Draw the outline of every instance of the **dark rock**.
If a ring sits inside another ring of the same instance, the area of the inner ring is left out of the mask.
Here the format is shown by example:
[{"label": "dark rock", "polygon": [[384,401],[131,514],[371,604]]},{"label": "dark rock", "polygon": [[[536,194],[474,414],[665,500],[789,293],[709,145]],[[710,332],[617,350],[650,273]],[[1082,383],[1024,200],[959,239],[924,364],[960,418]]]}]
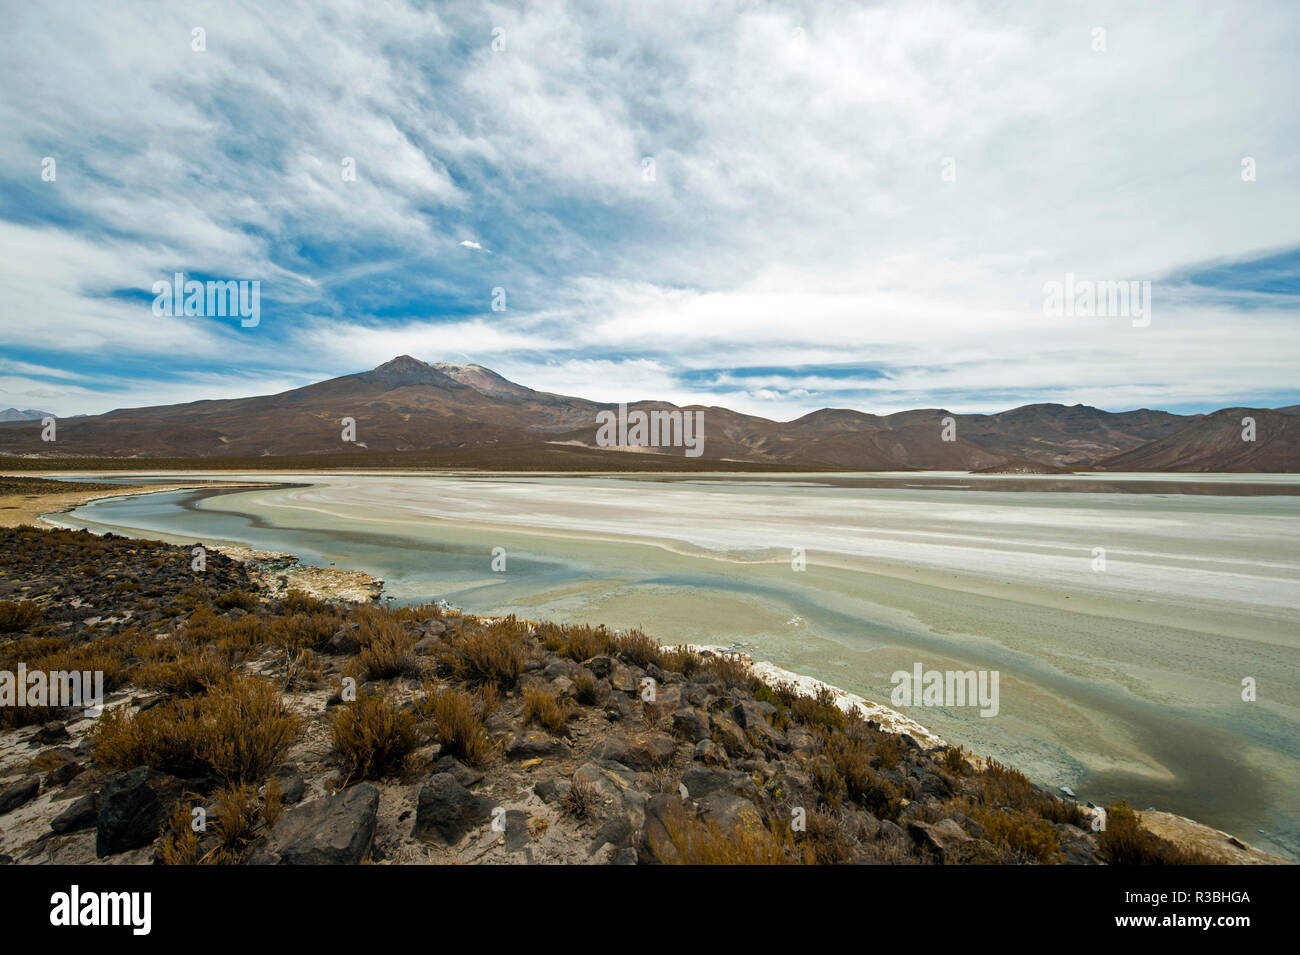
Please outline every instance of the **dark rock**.
[{"label": "dark rock", "polygon": [[587,660],[583,665],[589,670],[598,678],[605,678],[609,676],[611,672],[613,664],[611,657],[604,655],[600,655]]},{"label": "dark rock", "polygon": [[43,726],[34,734],[34,740],[43,745],[51,745],[70,739],[69,735],[63,723],[55,721],[50,721]]},{"label": "dark rock", "polygon": [[715,768],[693,766],[682,775],[682,783],[686,788],[691,799],[699,800],[715,792],[730,792],[753,799],[758,797],[758,789],[752,778],[744,772]]},{"label": "dark rock", "polygon": [[552,681],[562,677],[570,677],[574,671],[578,669],[578,665],[569,660],[557,659],[544,666],[543,674],[547,679]]},{"label": "dark rock", "polygon": [[63,834],[90,828],[96,825],[98,814],[95,796],[91,794],[87,794],[75,800],[64,810],[50,822],[50,826],[54,833]]},{"label": "dark rock", "polygon": [[318,865],[355,865],[364,861],[372,847],[377,821],[379,790],[372,783],[362,783],[347,790],[308,802],[283,815],[250,859],[252,864]]},{"label": "dark rock", "polygon": [[598,830],[588,854],[592,855],[608,844],[620,849],[630,846],[633,833],[633,827],[630,819],[626,813],[619,813],[607,820]]},{"label": "dark rock", "polygon": [[70,761],[60,765],[47,774],[44,785],[48,788],[65,785],[83,771],[84,767],[77,763]]},{"label": "dark rock", "polygon": [[351,624],[340,627],[327,641],[324,648],[326,652],[338,655],[353,655],[359,653],[361,646],[358,635],[359,629],[359,624]]},{"label": "dark rock", "polygon": [[568,752],[569,748],[567,744],[544,733],[535,730],[522,733],[516,733],[511,736],[506,748],[506,755],[512,759],[524,759],[560,755]]},{"label": "dark rock", "polygon": [[749,826],[761,824],[761,818],[754,803],[730,791],[724,790],[716,790],[698,800],[698,804],[705,817],[717,823],[722,833],[730,833],[740,826]]},{"label": "dark rock", "polygon": [[620,762],[634,769],[647,770],[658,768],[671,759],[676,750],[677,742],[672,737],[660,732],[649,731],[634,734],[626,739],[624,752],[622,758],[614,757]]},{"label": "dark rock", "polygon": [[644,701],[645,719],[652,725],[666,719],[681,708],[682,703],[680,687],[676,686],[669,686],[656,684],[653,699]]},{"label": "dark rock", "polygon": [[933,851],[942,859],[946,861],[964,844],[973,840],[953,819],[944,819],[936,823],[929,823],[913,820],[908,823],[908,831],[917,844]]},{"label": "dark rock", "polygon": [[0,791],[0,814],[5,814],[18,808],[35,798],[39,791],[40,785],[39,777],[32,776],[15,783]]},{"label": "dark rock", "polygon": [[280,788],[282,802],[288,805],[294,805],[301,801],[306,792],[306,784],[302,775],[292,766],[282,766],[275,774],[275,778]]},{"label": "dark rock", "polygon": [[1103,864],[1095,838],[1089,833],[1064,823],[1058,823],[1053,825],[1058,835],[1064,864],[1073,865],[1098,865]]},{"label": "dark rock", "polygon": [[183,784],[176,778],[148,767],[137,767],[128,772],[111,777],[98,797],[96,855],[101,858],[147,845],[154,840],[182,792]]},{"label": "dark rock", "polygon": [[454,846],[470,830],[487,821],[493,808],[492,801],[472,794],[449,773],[439,773],[432,776],[421,789],[418,798],[416,820],[413,832],[414,837],[426,841],[439,841]]},{"label": "dark rock", "polygon": [[518,852],[526,848],[532,838],[527,826],[528,813],[518,810],[507,810],[505,814],[505,847],[508,852]]},{"label": "dark rock", "polygon": [[690,809],[679,796],[671,794],[655,794],[648,799],[644,809],[645,819],[642,831],[642,846],[647,850],[644,858],[646,862],[672,863],[678,861],[678,854],[669,834],[669,824],[679,828],[686,824],[690,817]]},{"label": "dark rock", "polygon": [[752,748],[744,732],[734,720],[720,713],[716,713],[711,716],[712,738],[723,746],[730,756],[735,757],[748,755]]},{"label": "dark rock", "polygon": [[562,798],[572,785],[568,779],[547,779],[534,784],[534,791],[545,803],[550,804]]},{"label": "dark rock", "polygon": [[724,748],[711,740],[706,739],[699,742],[696,746],[694,758],[710,766],[724,767],[730,764]]},{"label": "dark rock", "polygon": [[686,707],[673,714],[671,724],[673,734],[678,737],[696,743],[708,739],[710,735],[710,726],[707,716],[701,711],[692,707]]},{"label": "dark rock", "polygon": [[449,773],[464,787],[468,789],[476,785],[484,779],[484,772],[466,766],[450,755],[440,757],[434,767],[435,773]]}]

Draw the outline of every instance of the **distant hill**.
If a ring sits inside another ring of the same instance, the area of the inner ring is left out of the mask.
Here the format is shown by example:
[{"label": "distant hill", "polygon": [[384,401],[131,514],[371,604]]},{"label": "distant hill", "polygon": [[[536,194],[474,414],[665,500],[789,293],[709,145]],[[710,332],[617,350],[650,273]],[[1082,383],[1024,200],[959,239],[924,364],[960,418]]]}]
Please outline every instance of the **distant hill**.
[{"label": "distant hill", "polygon": [[[1300,472],[1300,415],[1268,409],[1232,408],[1218,411],[1204,417],[1175,434],[1109,458],[1099,463],[1096,469],[1112,471],[1136,470],[1145,471],[1256,472]],[[1252,418],[1255,424],[1254,441],[1245,440],[1242,418]]]},{"label": "distant hill", "polygon": [[[1114,413],[1083,405],[1033,404],[989,415],[954,414],[943,409],[921,409],[880,416],[848,409],[822,409],[785,423],[717,407],[680,407],[655,400],[628,404],[628,411],[704,414],[703,455],[687,458],[682,447],[651,448],[599,446],[597,414],[618,410],[619,405],[536,391],[474,364],[429,363],[404,355],[367,371],[335,378],[274,395],[120,410],[59,420],[58,442],[44,443],[29,419],[0,423],[0,454],[68,458],[292,458],[318,461],[320,467],[345,458],[350,466],[370,455],[378,466],[400,466],[404,455],[425,461],[432,451],[469,466],[535,467],[554,460],[556,468],[626,469],[641,462],[652,469],[754,466],[761,469],[968,470],[1009,473],[1050,473],[1095,467],[1170,470],[1299,470],[1295,430],[1276,421],[1300,425],[1300,417],[1280,411],[1261,410],[1258,446],[1246,450],[1219,436],[1231,414],[1181,415],[1146,409]],[[355,421],[355,443],[342,440],[344,418]]]},{"label": "distant hill", "polygon": [[17,409],[11,407],[0,412],[0,422],[39,420],[51,416],[51,413],[33,409]]}]

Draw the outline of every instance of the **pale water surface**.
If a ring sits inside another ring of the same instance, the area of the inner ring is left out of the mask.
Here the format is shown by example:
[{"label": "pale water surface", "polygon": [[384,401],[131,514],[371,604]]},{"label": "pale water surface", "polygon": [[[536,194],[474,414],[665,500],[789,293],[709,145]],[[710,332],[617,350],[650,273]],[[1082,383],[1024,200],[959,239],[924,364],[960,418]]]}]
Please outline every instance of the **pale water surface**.
[{"label": "pale water surface", "polygon": [[[1198,818],[1293,859],[1300,856],[1300,487],[1296,476],[1086,475],[1046,479],[936,475],[594,475],[260,474],[197,477],[297,484],[235,491],[179,492],[97,502],[62,517],[69,525],[188,541],[232,541],[374,573],[400,602],[444,598],[470,611],[640,627],[666,642],[740,644],[755,656],[888,703],[893,672],[914,667],[1000,671],[1000,713],[983,719],[974,708],[911,707],[904,711],[946,738],[1008,761],[1044,783],[1069,786],[1097,804],[1119,797]],[[1242,702],[1242,679],[1257,680],[1258,701]],[[506,570],[492,571],[493,548],[505,548]],[[795,547],[806,554],[806,570],[791,567]]]}]

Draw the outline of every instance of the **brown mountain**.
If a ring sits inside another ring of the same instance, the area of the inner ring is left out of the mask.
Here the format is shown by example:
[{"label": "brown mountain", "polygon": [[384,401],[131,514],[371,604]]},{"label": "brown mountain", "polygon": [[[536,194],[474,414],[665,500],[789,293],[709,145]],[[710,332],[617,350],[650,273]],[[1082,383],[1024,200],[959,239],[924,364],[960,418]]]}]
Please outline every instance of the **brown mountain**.
[{"label": "brown mountain", "polygon": [[[1119,471],[1161,471],[1250,472],[1268,473],[1300,471],[1300,415],[1267,409],[1231,408],[1221,410],[1204,417],[1173,435],[1106,459],[1097,466],[1098,470]],[[1243,418],[1254,419],[1254,440],[1245,440]]]},{"label": "brown mountain", "polygon": [[[1150,468],[1164,470],[1297,470],[1295,431],[1274,426],[1274,418],[1300,424],[1300,418],[1270,411],[1266,430],[1261,416],[1260,447],[1243,455],[1238,447],[1213,443],[1183,446],[1178,440],[1217,416],[1182,416],[1149,410],[1112,413],[1081,405],[1034,404],[991,415],[960,415],[940,409],[922,409],[881,416],[845,409],[822,409],[789,422],[779,422],[718,407],[678,407],[655,401],[631,403],[628,410],[703,412],[705,438],[702,457],[686,457],[682,448],[626,449],[597,447],[597,414],[619,406],[532,390],[478,365],[433,364],[402,355],[370,371],[344,376],[274,395],[122,410],[59,420],[57,443],[41,443],[38,422],[0,423],[0,454],[51,457],[170,458],[306,458],[325,466],[345,458],[349,467],[371,459],[378,466],[427,463],[435,450],[453,466],[547,466],[582,469],[639,467],[695,469],[721,465],[868,470],[919,469],[1049,472],[1104,463],[1138,468],[1149,447],[1174,449],[1158,454]],[[355,420],[355,443],[342,440],[345,417]],[[953,418],[956,440],[942,441],[946,418]],[[1264,451],[1276,439],[1283,446]]]}]

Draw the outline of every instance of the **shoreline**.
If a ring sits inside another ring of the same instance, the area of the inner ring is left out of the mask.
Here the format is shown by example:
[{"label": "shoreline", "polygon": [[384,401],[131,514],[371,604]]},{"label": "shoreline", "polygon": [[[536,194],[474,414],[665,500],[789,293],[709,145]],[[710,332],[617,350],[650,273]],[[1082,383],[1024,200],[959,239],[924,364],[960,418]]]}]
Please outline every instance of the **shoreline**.
[{"label": "shoreline", "polygon": [[[257,550],[242,543],[210,545],[212,549],[244,565],[270,592],[300,590],[319,599],[333,599],[353,603],[375,603],[383,599],[384,580],[361,571],[301,564],[295,554]],[[803,695],[812,695],[822,690],[832,694],[839,709],[860,714],[888,733],[909,735],[924,750],[933,751],[948,745],[944,739],[904,714],[816,678],[785,669],[725,646],[704,644],[689,646],[691,650],[731,655],[743,661],[754,675],[768,683],[787,683]],[[1152,809],[1134,811],[1144,828],[1176,844],[1197,849],[1218,858],[1221,864],[1292,864],[1290,860],[1256,848],[1226,832],[1175,814]],[[181,490],[262,487],[261,483],[209,481],[196,484],[157,484],[124,486],[120,492],[91,491],[48,495],[48,503],[58,503],[54,509],[38,508],[37,526],[66,527],[52,517],[100,500]],[[1091,819],[1100,811],[1080,801],[1079,809]],[[982,764],[988,759],[980,754],[968,753],[967,758]],[[0,510],[0,526],[17,526],[7,522],[8,515]]]}]

